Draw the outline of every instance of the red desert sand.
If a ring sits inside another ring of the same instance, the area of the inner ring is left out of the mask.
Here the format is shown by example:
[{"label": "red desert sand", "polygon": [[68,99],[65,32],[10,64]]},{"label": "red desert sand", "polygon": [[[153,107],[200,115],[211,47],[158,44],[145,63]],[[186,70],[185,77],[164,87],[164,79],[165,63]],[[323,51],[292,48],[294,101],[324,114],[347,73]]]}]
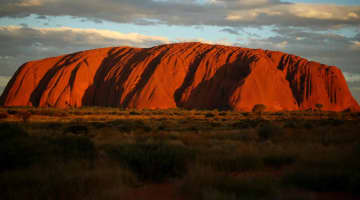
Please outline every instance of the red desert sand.
[{"label": "red desert sand", "polygon": [[359,111],[359,106],[350,92],[341,70],[334,66],[328,66],[293,55],[274,51],[197,43],[178,43],[158,46],[151,48],[116,47],[91,50],[25,63],[16,73],[8,84],[0,99],[0,105],[11,106],[60,107],[59,108],[89,106],[109,106],[125,108],[148,109],[165,109],[178,107],[192,109],[232,109],[240,111],[249,111],[257,104],[265,104],[268,111],[295,110],[315,109],[317,104],[323,104],[323,110],[336,111],[348,110]]}]

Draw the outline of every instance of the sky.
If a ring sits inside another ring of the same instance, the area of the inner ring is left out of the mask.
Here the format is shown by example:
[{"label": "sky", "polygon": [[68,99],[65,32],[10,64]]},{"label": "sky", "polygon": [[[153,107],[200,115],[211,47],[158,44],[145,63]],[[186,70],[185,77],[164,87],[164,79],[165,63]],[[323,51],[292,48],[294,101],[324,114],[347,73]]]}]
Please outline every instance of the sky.
[{"label": "sky", "polygon": [[329,65],[335,65],[342,70],[354,97],[360,102],[360,0],[185,0],[13,0],[0,0],[0,93],[11,77],[20,66],[27,61],[65,54],[88,49],[116,46],[150,47],[162,44],[178,42],[197,41],[213,44],[220,44],[253,48],[277,50],[296,55]]}]

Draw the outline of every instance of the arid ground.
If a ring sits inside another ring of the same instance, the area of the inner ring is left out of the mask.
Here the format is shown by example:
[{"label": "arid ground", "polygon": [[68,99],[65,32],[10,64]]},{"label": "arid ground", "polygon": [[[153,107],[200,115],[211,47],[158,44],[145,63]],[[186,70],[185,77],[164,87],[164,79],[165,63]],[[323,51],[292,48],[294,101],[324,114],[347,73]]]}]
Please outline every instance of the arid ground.
[{"label": "arid ground", "polygon": [[29,108],[0,108],[0,199],[44,199],[48,200],[95,199],[152,199],[156,200],[191,199],[197,200],[246,199],[314,200],[321,199],[360,199],[360,114],[349,112],[325,112],[321,111],[256,113],[250,112],[191,110],[122,110],[114,108],[104,108],[90,107],[77,109]]}]

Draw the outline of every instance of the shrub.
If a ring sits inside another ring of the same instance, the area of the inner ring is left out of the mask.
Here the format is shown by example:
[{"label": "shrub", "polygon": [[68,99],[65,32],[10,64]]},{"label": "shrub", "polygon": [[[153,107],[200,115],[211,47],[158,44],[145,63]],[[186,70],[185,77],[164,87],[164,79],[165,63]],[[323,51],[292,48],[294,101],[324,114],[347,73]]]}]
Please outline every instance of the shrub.
[{"label": "shrub", "polygon": [[84,160],[89,161],[92,163],[94,160],[96,155],[96,151],[95,146],[92,141],[88,138],[87,137],[71,136],[61,136],[63,137],[51,138],[49,140],[49,144],[52,148],[52,155],[59,158],[63,161],[65,162],[75,160]]},{"label": "shrub", "polygon": [[143,121],[141,120],[117,120],[110,122],[111,127],[112,126],[115,126],[119,131],[124,132],[129,132],[133,131],[140,130],[147,132],[148,132],[152,131],[152,127]]},{"label": "shrub", "polygon": [[211,113],[206,113],[205,116],[206,118],[210,118],[215,117],[215,114]]},{"label": "shrub", "polygon": [[284,166],[293,164],[296,160],[296,156],[294,155],[289,154],[285,153],[273,153],[266,155],[263,157],[263,161],[266,167],[267,166],[273,167],[275,168],[279,168]]},{"label": "shrub", "polygon": [[17,117],[21,118],[24,123],[26,123],[30,118],[32,114],[33,113],[26,111],[28,112],[19,112],[17,113]]},{"label": "shrub", "polygon": [[257,132],[260,139],[260,140],[265,141],[274,139],[276,137],[282,136],[284,132],[282,131],[284,130],[274,124],[267,122],[269,123],[264,123],[258,130]]},{"label": "shrub", "polygon": [[65,165],[46,167],[33,167],[25,169],[10,171],[0,174],[0,199],[12,199],[47,200],[76,199],[80,200],[95,199],[124,199],[124,195],[128,188],[137,186],[138,182],[133,174],[126,170],[119,168],[104,166],[94,169],[84,168],[81,164],[74,162]]},{"label": "shrub", "polygon": [[291,185],[305,189],[320,192],[347,192],[356,186],[359,186],[359,181],[352,178],[360,173],[354,173],[350,171],[346,171],[329,169],[322,169],[324,168],[314,169],[304,168],[302,169],[298,169],[288,174],[283,177],[283,183],[287,185]]},{"label": "shrub", "polygon": [[30,114],[36,115],[49,116],[60,117],[64,117],[68,115],[68,113],[66,111],[54,108],[36,108],[38,109],[34,109],[30,111],[32,113]]},{"label": "shrub", "polygon": [[314,127],[313,124],[314,123],[312,123],[308,121],[304,123],[304,128],[308,129],[312,129]]},{"label": "shrub", "polygon": [[191,126],[185,129],[188,131],[195,132],[197,132],[199,131],[199,128],[196,126]]},{"label": "shrub", "polygon": [[227,114],[227,112],[221,112],[220,111],[219,116],[226,116]]},{"label": "shrub", "polygon": [[130,110],[129,115],[141,115],[141,113],[136,111],[131,111]]},{"label": "shrub", "polygon": [[329,120],[332,126],[339,126],[344,124],[345,123],[344,120],[334,119],[330,120]]},{"label": "shrub", "polygon": [[4,119],[8,118],[8,114],[6,113],[0,113],[0,119]]},{"label": "shrub", "polygon": [[219,171],[228,172],[237,172],[253,170],[262,169],[264,166],[261,157],[256,155],[252,153],[241,153],[243,154],[235,153],[220,153],[222,152],[216,153],[210,152],[210,154],[206,155],[199,155],[199,158],[198,163],[210,167]]},{"label": "shrub", "polygon": [[256,104],[255,106],[254,104],[254,108],[253,106],[252,112],[259,113],[260,114],[266,110],[266,106],[263,104]]},{"label": "shrub", "polygon": [[123,144],[115,146],[109,146],[105,148],[105,150],[111,158],[120,162],[123,167],[128,167],[132,171],[142,180],[162,181],[168,178],[177,177],[182,176],[186,172],[187,168],[188,161],[192,159],[193,155],[192,151],[180,145],[173,145],[161,143],[136,143],[134,144]]},{"label": "shrub", "polygon": [[1,132],[0,133],[0,171],[28,167],[36,162],[40,161],[41,157],[43,142],[35,138],[28,136],[26,132],[21,128],[19,126],[6,124],[2,124],[0,128]]},{"label": "shrub", "polygon": [[315,106],[320,112],[323,107],[323,105],[321,104],[316,104]]},{"label": "shrub", "polygon": [[214,197],[210,197],[210,194],[214,194],[220,199],[276,199],[277,194],[275,188],[276,182],[270,177],[250,177],[232,176],[225,173],[218,172],[206,167],[197,166],[191,169],[193,169],[184,179],[183,184],[181,188],[182,193],[183,193],[192,199],[206,200]]},{"label": "shrub", "polygon": [[297,122],[294,120],[287,120],[285,123],[284,127],[287,128],[297,128]]},{"label": "shrub", "polygon": [[247,123],[243,121],[239,121],[234,123],[231,125],[235,128],[246,129],[251,127],[251,124]]},{"label": "shrub", "polygon": [[87,135],[89,131],[87,126],[81,125],[74,125],[67,127],[64,131],[64,133],[72,133],[76,135],[78,135],[82,134]]},{"label": "shrub", "polygon": [[221,123],[215,122],[211,122],[210,125],[212,127],[220,127],[223,125]]},{"label": "shrub", "polygon": [[19,111],[15,110],[7,110],[7,113],[11,115],[15,115],[18,114]]},{"label": "shrub", "polygon": [[40,137],[28,136],[26,132],[19,127],[14,125],[3,124],[1,125],[0,144],[0,171],[25,168],[29,167],[35,164],[47,164],[53,161],[67,162],[73,160],[85,160],[92,163],[95,157],[95,146],[88,138],[82,137],[60,137],[56,138]]},{"label": "shrub", "polygon": [[0,124],[0,142],[2,142],[9,139],[20,137],[24,137],[28,136],[27,132],[22,128],[19,126],[14,124],[4,123],[5,124]]}]

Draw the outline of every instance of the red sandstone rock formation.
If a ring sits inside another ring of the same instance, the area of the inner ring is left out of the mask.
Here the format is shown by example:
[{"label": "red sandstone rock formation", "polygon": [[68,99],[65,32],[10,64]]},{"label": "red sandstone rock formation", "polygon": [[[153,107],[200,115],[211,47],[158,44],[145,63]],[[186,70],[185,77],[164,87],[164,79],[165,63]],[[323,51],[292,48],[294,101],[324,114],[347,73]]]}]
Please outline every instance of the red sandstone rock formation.
[{"label": "red sandstone rock formation", "polygon": [[197,43],[183,43],[166,45],[145,49],[125,47],[120,47],[97,49],[56,57],[26,63],[18,70],[7,86],[0,99],[0,104],[6,106],[42,106],[65,107],[98,106],[108,106],[140,109],[144,108],[155,109],[163,109],[179,107],[185,108],[208,109],[221,108],[248,111],[256,104],[265,104],[270,111],[285,110],[304,110],[314,108],[316,104],[323,104],[323,110],[341,111],[346,109],[359,110],[359,106],[350,93],[342,73],[337,67],[324,65],[295,56],[279,52]]}]

